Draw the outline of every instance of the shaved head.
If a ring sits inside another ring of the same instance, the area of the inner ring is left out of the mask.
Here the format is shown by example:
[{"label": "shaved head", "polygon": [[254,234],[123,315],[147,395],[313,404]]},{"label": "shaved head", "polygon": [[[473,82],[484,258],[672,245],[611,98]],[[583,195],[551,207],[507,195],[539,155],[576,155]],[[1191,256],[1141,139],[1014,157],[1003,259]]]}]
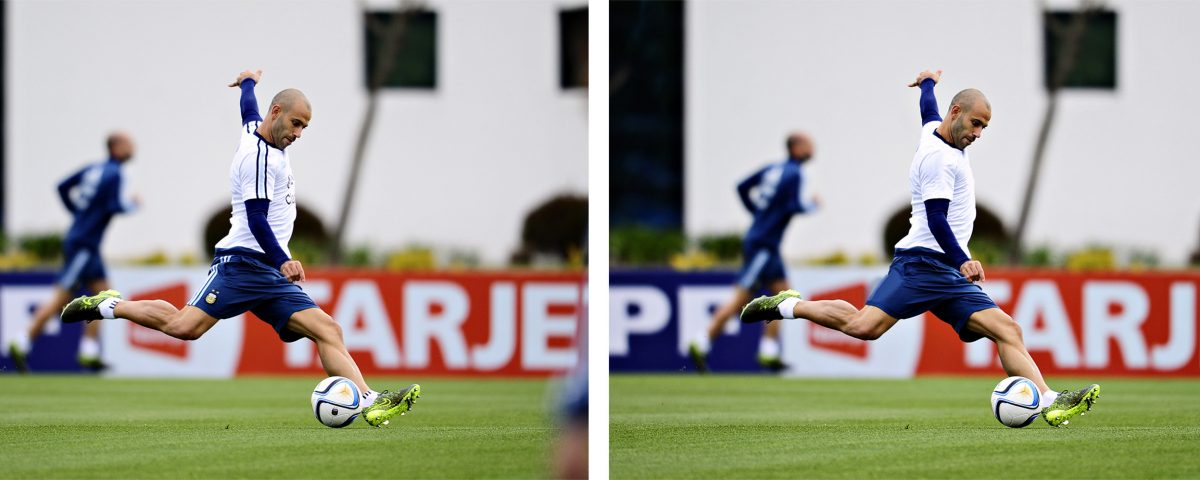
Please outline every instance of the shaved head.
[{"label": "shaved head", "polygon": [[991,117],[991,106],[986,97],[978,89],[965,89],[956,94],[953,98],[946,120],[943,125],[947,130],[942,132],[955,147],[961,150],[972,144],[982,136],[983,129],[987,127]]},{"label": "shaved head", "polygon": [[279,105],[285,112],[290,110],[301,102],[311,111],[311,105],[305,95],[297,89],[289,88],[278,92],[271,100],[271,106]]},{"label": "shaved head", "polygon": [[986,107],[988,111],[992,110],[990,104],[982,92],[976,89],[970,88],[961,91],[954,96],[951,101],[951,107],[958,105],[964,111],[971,111],[977,103],[982,102]]},{"label": "shaved head", "polygon": [[303,93],[297,89],[289,88],[279,92],[272,98],[268,114],[263,126],[269,134],[268,141],[273,143],[278,149],[284,149],[299,139],[304,129],[308,127],[312,114],[311,104]]},{"label": "shaved head", "polygon": [[126,161],[133,156],[134,146],[132,138],[126,133],[122,131],[116,131],[109,134],[106,140],[106,146],[109,153],[110,157],[123,162]]},{"label": "shaved head", "polygon": [[789,134],[786,140],[786,147],[789,157],[803,162],[809,159],[813,152],[813,143],[811,137],[804,132],[796,131]]}]

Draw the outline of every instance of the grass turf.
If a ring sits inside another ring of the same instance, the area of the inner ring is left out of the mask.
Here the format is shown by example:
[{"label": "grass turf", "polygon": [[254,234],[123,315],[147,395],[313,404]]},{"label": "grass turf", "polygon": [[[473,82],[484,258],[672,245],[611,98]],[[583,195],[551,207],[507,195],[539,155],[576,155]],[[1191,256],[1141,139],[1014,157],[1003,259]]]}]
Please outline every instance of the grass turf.
[{"label": "grass turf", "polygon": [[[1200,381],[1101,379],[1101,397],[1091,413],[1071,420],[1069,427],[1051,428],[1041,419],[1023,429],[1009,429],[995,420],[987,406],[991,389],[999,378],[924,378],[913,380],[797,380],[758,375],[611,375],[610,380],[610,475],[617,478],[1200,478]],[[1089,382],[1077,379],[1050,378],[1056,388],[1079,388]]]},{"label": "grass turf", "polygon": [[[327,428],[313,418],[308,397],[318,378],[245,378],[233,380],[119,380],[82,376],[30,376],[2,375],[0,383],[0,478],[420,478],[545,477],[547,470],[547,455],[555,430],[547,411],[547,382],[543,380],[421,379],[423,392],[413,411],[376,430],[360,418],[342,430]],[[371,378],[373,387],[401,388],[408,380]]]}]

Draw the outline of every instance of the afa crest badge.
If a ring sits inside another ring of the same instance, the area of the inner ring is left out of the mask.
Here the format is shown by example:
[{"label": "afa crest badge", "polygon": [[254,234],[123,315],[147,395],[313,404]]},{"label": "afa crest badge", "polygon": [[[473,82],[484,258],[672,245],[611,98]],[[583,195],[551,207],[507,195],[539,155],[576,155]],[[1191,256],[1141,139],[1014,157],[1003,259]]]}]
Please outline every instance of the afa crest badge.
[{"label": "afa crest badge", "polygon": [[206,303],[210,304],[214,304],[216,302],[217,298],[216,292],[214,291],[215,292],[210,292],[205,298]]}]

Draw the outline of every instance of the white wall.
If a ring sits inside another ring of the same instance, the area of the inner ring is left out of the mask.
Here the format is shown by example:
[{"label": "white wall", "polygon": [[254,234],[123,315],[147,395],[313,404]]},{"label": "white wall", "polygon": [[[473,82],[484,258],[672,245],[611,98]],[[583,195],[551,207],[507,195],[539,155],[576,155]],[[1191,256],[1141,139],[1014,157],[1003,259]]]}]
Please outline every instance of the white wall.
[{"label": "white wall", "polygon": [[[69,215],[59,206],[54,187],[57,181],[85,163],[104,158],[103,138],[114,127],[129,130],[138,142],[138,154],[127,168],[131,189],[144,198],[141,212],[113,220],[103,250],[112,257],[135,257],[157,250],[202,254],[202,228],[209,215],[229,202],[228,169],[238,137],[238,90],[226,87],[243,68],[265,70],[258,94],[261,110],[280,88],[300,87],[313,103],[314,117],[303,138],[290,148],[300,204],[313,209],[330,229],[335,225],[357,132],[366,106],[361,17],[357,1],[51,1],[9,1],[7,32],[8,75],[6,220],[12,234],[60,230],[69,226]],[[438,85],[436,90],[392,90],[383,94],[348,230],[348,243],[395,247],[414,242],[478,251],[486,263],[502,263],[517,246],[523,214],[556,192],[587,192],[586,93],[578,89],[564,92],[558,85],[558,10],[585,4],[585,0],[525,0],[510,2],[439,0],[424,2],[438,13]]]},{"label": "white wall", "polygon": [[[980,204],[996,212],[1010,229],[1016,225],[1022,194],[1046,100],[1042,79],[1042,28],[1038,1],[989,2],[864,0],[860,1],[692,2],[687,5],[686,110],[686,223],[689,234],[745,229],[751,221],[736,199],[735,183],[767,161],[782,159],[784,134],[795,128],[812,132],[818,149],[808,171],[808,191],[820,194],[826,207],[817,214],[795,218],[783,243],[784,255],[794,259],[842,250],[852,253],[880,252],[884,223],[891,214],[908,204],[907,172],[919,135],[918,90],[904,87],[924,68],[946,70],[937,92],[943,115],[953,93],[972,86],[983,90],[993,105],[993,119],[980,142],[970,148]],[[1068,91],[1062,95],[1029,226],[1028,242],[1074,249],[1095,241],[1124,248],[1155,248],[1168,263],[1182,263],[1196,245],[1200,225],[1199,164],[1195,159],[1191,118],[1200,96],[1193,84],[1200,72],[1192,51],[1200,42],[1200,32],[1191,25],[1200,15],[1200,2],[1114,0],[1107,2],[1118,14],[1118,88],[1114,91]]]}]

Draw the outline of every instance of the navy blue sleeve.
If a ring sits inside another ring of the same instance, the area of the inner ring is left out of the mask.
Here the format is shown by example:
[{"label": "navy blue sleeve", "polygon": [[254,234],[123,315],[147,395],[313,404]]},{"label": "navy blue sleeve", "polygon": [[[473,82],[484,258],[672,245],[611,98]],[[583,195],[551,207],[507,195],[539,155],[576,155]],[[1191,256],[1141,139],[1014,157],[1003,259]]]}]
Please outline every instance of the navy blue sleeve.
[{"label": "navy blue sleeve", "polygon": [[270,200],[264,199],[252,199],[244,201],[248,225],[251,232],[276,269],[280,268],[282,264],[290,260],[279,245],[277,240],[267,220],[267,216]]},{"label": "navy blue sleeve", "polygon": [[807,212],[807,206],[801,201],[802,177],[798,172],[787,173],[781,185],[780,190],[777,194],[785,203],[786,210],[793,214],[801,214]]},{"label": "navy blue sleeve", "polygon": [[933,79],[927,78],[921,82],[920,87],[921,92],[920,101],[920,107],[922,119],[922,126],[933,121],[942,121],[939,113],[936,98],[934,94],[934,89],[935,83]]},{"label": "navy blue sleeve", "polygon": [[960,268],[962,264],[970,260],[958,243],[948,223],[947,215],[950,199],[929,199],[924,202],[928,225],[939,246],[950,258],[956,268]]},{"label": "navy blue sleeve", "polygon": [[756,185],[758,185],[765,170],[765,168],[756,172],[740,182],[737,186],[737,191],[740,199],[747,210],[752,213],[756,212],[757,210],[750,196],[751,189]]},{"label": "navy blue sleeve", "polygon": [[86,168],[84,168],[76,172],[59,183],[57,187],[60,198],[65,208],[71,213],[75,213],[76,209],[70,197],[70,192],[81,180]]},{"label": "navy blue sleeve", "polygon": [[125,207],[120,197],[121,189],[121,178],[119,172],[110,171],[106,171],[100,185],[101,192],[98,195],[104,203],[106,210],[113,213],[124,213]]},{"label": "navy blue sleeve", "polygon": [[258,111],[258,106],[254,91],[255,81],[248,78],[242,81],[241,85],[241,94],[240,103],[241,109],[242,125],[255,121],[261,121],[262,119]]}]

